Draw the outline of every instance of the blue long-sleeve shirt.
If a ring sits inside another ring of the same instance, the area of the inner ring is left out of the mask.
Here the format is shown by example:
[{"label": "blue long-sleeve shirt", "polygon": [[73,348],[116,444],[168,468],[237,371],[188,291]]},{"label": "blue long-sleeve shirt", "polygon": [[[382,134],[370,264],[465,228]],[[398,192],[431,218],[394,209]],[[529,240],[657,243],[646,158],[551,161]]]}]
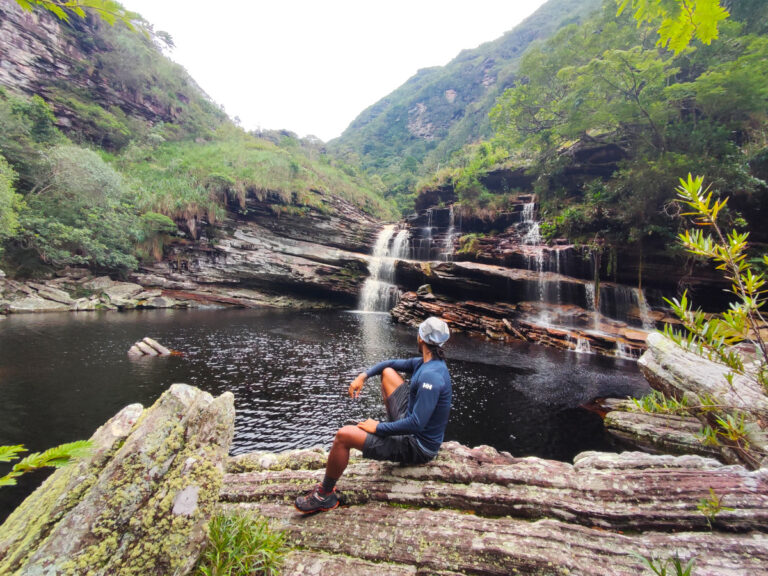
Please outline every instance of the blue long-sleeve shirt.
[{"label": "blue long-sleeve shirt", "polygon": [[369,377],[381,374],[385,368],[390,367],[396,370],[411,373],[408,408],[406,414],[402,419],[392,422],[381,422],[377,425],[376,434],[386,436],[412,434],[427,453],[436,454],[442,442],[449,417],[452,395],[452,385],[450,376],[444,361],[437,359],[424,363],[421,357],[406,359],[388,360],[375,365],[364,372]]}]

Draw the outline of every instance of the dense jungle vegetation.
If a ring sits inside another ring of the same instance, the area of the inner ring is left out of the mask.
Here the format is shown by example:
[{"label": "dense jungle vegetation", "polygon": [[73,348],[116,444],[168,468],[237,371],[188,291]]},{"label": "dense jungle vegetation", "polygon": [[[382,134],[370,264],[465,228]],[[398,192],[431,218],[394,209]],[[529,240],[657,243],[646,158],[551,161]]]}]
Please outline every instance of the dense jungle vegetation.
[{"label": "dense jungle vegetation", "polygon": [[720,24],[718,40],[707,46],[695,40],[677,52],[659,46],[656,28],[644,22],[639,25],[628,11],[617,17],[615,1],[608,1],[601,11],[582,24],[563,27],[553,38],[530,47],[521,60],[515,83],[497,100],[490,117],[495,136],[454,153],[448,165],[420,182],[420,190],[443,186],[453,187],[463,208],[491,215],[504,209],[517,190],[488,190],[481,182],[482,174],[498,168],[524,169],[535,178],[535,190],[541,203],[542,230],[547,238],[566,237],[576,242],[605,241],[615,246],[630,243],[642,249],[643,244],[672,251],[679,222],[674,190],[680,177],[689,173],[705,175],[717,195],[731,197],[729,223],[741,229],[751,227],[753,240],[766,241],[765,215],[768,210],[768,142],[766,138],[768,99],[768,20],[765,2],[725,2],[732,16]]},{"label": "dense jungle vegetation", "polygon": [[70,80],[56,79],[32,98],[0,87],[0,268],[12,275],[33,276],[64,265],[87,265],[96,270],[124,273],[137,267],[140,262],[161,257],[164,244],[205,235],[215,242],[215,223],[224,217],[228,205],[247,212],[246,197],[266,200],[276,215],[284,212],[331,211],[325,197],[333,194],[380,218],[393,218],[395,210],[380,197],[381,185],[348,167],[338,167],[318,141],[300,139],[290,132],[247,133],[229,120],[182,69],[163,55],[162,49],[173,41],[166,33],[154,33],[148,23],[141,22],[148,34],[129,29],[120,18],[113,26],[94,16],[61,23],[67,41],[84,55]]}]

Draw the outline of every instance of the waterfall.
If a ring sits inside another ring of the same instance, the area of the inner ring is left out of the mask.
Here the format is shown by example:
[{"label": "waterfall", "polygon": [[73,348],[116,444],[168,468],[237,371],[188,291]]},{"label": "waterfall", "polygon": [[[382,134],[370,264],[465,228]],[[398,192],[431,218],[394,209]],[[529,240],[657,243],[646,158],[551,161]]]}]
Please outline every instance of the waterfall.
[{"label": "waterfall", "polygon": [[[527,258],[528,269],[537,272],[538,276],[537,283],[537,300],[542,303],[546,302],[547,285],[543,276],[545,266],[544,257],[544,248],[542,245],[542,240],[539,222],[535,220],[535,202],[531,202],[523,205],[521,224],[525,232],[522,239],[522,245],[531,246]],[[550,319],[549,310],[542,306],[538,314],[537,322],[543,324],[550,324]]]},{"label": "waterfall", "polygon": [[432,226],[433,210],[430,208],[426,210],[427,218],[427,226],[421,228],[420,238],[418,242],[418,246],[414,246],[415,257],[419,260],[427,261],[430,260],[432,249]]},{"label": "waterfall", "polygon": [[364,284],[361,292],[359,308],[364,311],[372,311],[387,312],[396,305],[399,298],[399,292],[395,282],[395,261],[408,257],[408,240],[409,234],[407,230],[400,230],[395,236],[395,225],[387,225],[378,234],[368,266],[369,270],[369,275]]},{"label": "waterfall", "polygon": [[585,283],[585,309],[592,312],[592,327],[595,331],[599,329],[599,310],[596,309],[595,302],[596,295],[595,284],[591,282]]},{"label": "waterfall", "polygon": [[532,224],[534,221],[535,202],[531,202],[523,205],[522,216],[522,222],[525,223]]},{"label": "waterfall", "polygon": [[590,344],[589,340],[584,338],[578,337],[576,346],[574,350],[577,353],[588,354],[592,353]]},{"label": "waterfall", "polygon": [[456,235],[455,224],[454,206],[452,203],[449,210],[449,225],[443,244],[441,257],[445,262],[451,261],[453,255],[454,245],[454,236]]},{"label": "waterfall", "polygon": [[624,342],[620,340],[617,340],[616,345],[616,350],[615,355],[620,358],[632,360],[636,360],[638,356],[634,354],[631,348]]},{"label": "waterfall", "polygon": [[633,290],[640,319],[645,330],[652,331],[655,329],[655,323],[651,316],[649,307],[643,290],[639,288],[634,288]]}]

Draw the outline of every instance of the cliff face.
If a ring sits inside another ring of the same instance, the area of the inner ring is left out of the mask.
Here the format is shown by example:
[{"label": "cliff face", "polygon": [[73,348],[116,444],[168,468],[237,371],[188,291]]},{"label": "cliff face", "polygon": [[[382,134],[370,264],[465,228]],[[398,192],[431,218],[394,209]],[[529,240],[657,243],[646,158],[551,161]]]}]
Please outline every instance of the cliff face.
[{"label": "cliff face", "polygon": [[[38,95],[52,105],[59,127],[68,132],[76,132],[97,145],[118,148],[126,143],[130,129],[128,119],[133,118],[149,123],[182,121],[192,108],[197,115],[201,112],[211,121],[222,121],[226,116],[213,105],[202,91],[181,67],[164,58],[154,35],[130,32],[120,23],[112,27],[97,17],[89,15],[84,19],[73,17],[66,23],[45,10],[23,11],[14,0],[0,0],[0,85],[25,96]],[[104,131],[117,133],[105,138]],[[124,41],[126,34],[132,35],[129,42]]]},{"label": "cliff face", "polygon": [[377,221],[338,197],[327,196],[328,212],[318,211],[275,213],[275,204],[248,197],[244,214],[232,208],[228,212],[226,220],[215,228],[215,238],[202,237],[197,242],[177,243],[161,262],[144,268],[134,277],[140,284],[171,290],[212,292],[220,296],[247,299],[249,292],[286,295],[313,300],[322,300],[347,305],[354,305],[367,274],[367,252],[378,226]]}]

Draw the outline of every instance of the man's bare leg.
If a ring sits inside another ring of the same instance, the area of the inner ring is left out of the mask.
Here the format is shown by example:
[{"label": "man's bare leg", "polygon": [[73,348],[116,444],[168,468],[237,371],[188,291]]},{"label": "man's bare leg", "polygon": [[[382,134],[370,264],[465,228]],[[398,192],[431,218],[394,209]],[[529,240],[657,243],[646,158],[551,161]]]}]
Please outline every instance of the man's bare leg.
[{"label": "man's bare leg", "polygon": [[343,426],[336,434],[328,459],[326,469],[326,477],[337,481],[341,476],[349,463],[350,451],[353,447],[362,451],[366,439],[367,433],[356,426]]},{"label": "man's bare leg", "polygon": [[[344,426],[337,432],[328,458],[325,477],[335,481],[339,479],[348,465],[351,448],[362,450],[368,433],[356,426]],[[397,387],[401,385],[404,381],[400,374],[391,368],[385,368],[381,376],[381,384],[382,394],[385,400],[392,394]]]},{"label": "man's bare leg", "polygon": [[381,386],[383,399],[386,401],[396,388],[397,388],[405,381],[398,372],[391,368],[385,368],[382,373],[381,378]]}]

